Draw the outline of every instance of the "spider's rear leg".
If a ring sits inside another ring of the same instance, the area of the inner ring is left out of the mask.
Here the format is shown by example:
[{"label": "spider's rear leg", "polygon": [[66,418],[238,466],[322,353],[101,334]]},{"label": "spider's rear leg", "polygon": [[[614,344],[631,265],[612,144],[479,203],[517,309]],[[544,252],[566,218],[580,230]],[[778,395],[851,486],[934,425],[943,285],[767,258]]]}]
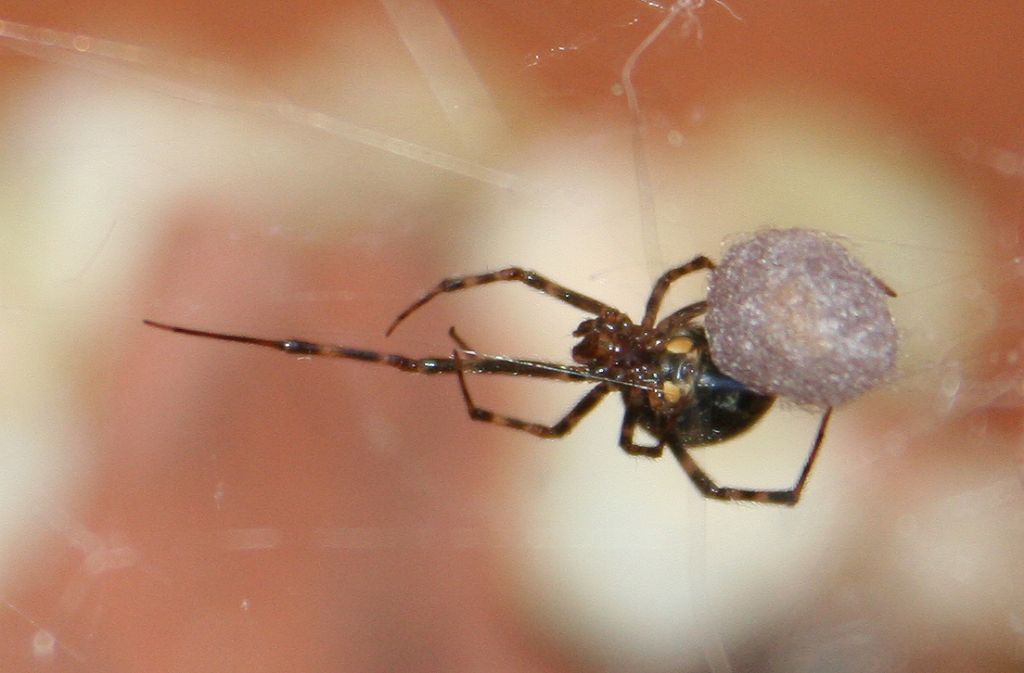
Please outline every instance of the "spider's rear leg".
[{"label": "spider's rear leg", "polygon": [[670,443],[670,447],[687,474],[703,495],[710,498],[733,501],[741,500],[772,504],[795,505],[798,501],[819,451],[833,409],[828,408],[823,415],[812,447],[799,478],[791,489],[779,490],[751,490],[720,486],[710,478],[694,460],[686,448],[674,441]]},{"label": "spider's rear leg", "polygon": [[439,294],[457,291],[495,282],[508,281],[521,282],[559,300],[582,310],[596,315],[611,308],[603,303],[558,284],[535,272],[516,267],[511,267],[499,271],[483,274],[450,278],[443,280],[434,288],[399,314],[385,333],[389,336],[408,316]]},{"label": "spider's rear leg", "polygon": [[456,371],[460,387],[469,415],[472,419],[524,431],[542,438],[559,438],[569,433],[583,417],[593,410],[612,388],[610,384],[603,382],[598,384],[577,402],[572,409],[553,425],[547,425],[530,422],[509,416],[501,415],[475,405],[469,391],[466,383],[459,351],[454,351],[453,356],[457,364]]},{"label": "spider's rear leg", "polygon": [[642,445],[635,443],[634,438],[638,419],[635,405],[627,398],[624,400],[626,407],[620,432],[619,446],[630,455],[657,458],[661,456],[663,452],[664,442],[660,441],[657,445]]}]

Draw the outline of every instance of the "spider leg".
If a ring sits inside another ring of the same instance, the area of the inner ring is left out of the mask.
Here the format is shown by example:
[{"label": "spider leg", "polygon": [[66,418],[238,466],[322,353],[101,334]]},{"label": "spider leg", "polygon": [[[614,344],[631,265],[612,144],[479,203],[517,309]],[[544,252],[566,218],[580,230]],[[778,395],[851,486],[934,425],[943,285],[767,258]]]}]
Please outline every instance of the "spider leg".
[{"label": "spider leg", "polygon": [[670,446],[686,473],[705,497],[732,501],[741,500],[772,504],[795,505],[799,499],[823,440],[826,428],[832,412],[830,407],[824,412],[812,447],[799,478],[791,489],[781,490],[751,490],[720,486],[713,481],[694,460],[686,448],[672,441]]},{"label": "spider leg", "polygon": [[[472,419],[524,431],[542,438],[557,438],[568,434],[584,416],[594,409],[612,388],[609,383],[601,382],[585,394],[559,421],[552,425],[545,425],[521,420],[517,418],[496,414],[489,410],[478,407],[473,401],[468,389],[462,367],[457,365],[456,371],[461,390],[469,415]],[[455,351],[452,358],[461,365],[460,352]]]},{"label": "spider leg", "polygon": [[681,277],[695,271],[705,269],[713,269],[716,265],[703,254],[682,265],[666,271],[656,282],[649,297],[642,323],[642,327],[649,328],[653,326],[665,294],[672,283]]},{"label": "spider leg", "polygon": [[467,344],[456,331],[455,327],[451,326],[449,329],[449,335],[451,339],[455,342],[462,351],[472,352],[474,349]]},{"label": "spider leg", "polygon": [[340,345],[322,344],[293,339],[277,340],[213,332],[176,326],[149,320],[143,320],[146,325],[176,333],[261,346],[297,355],[317,356],[356,360],[387,365],[408,372],[425,374],[452,373],[456,368],[456,362],[451,358],[428,357],[424,358],[412,358],[405,356],[349,347]]},{"label": "spider leg", "polygon": [[898,296],[895,290],[890,287],[887,283],[876,277],[873,277],[876,283],[882,290],[886,295],[892,298],[896,298]]},{"label": "spider leg", "polygon": [[415,311],[439,294],[457,291],[495,282],[514,281],[523,283],[557,299],[589,313],[599,314],[603,311],[611,308],[603,303],[558,284],[535,272],[516,267],[511,267],[499,271],[476,275],[450,278],[443,280],[434,288],[399,314],[386,331],[387,336],[391,334],[399,324]]},{"label": "spider leg", "polygon": [[439,357],[413,358],[401,355],[348,347],[340,345],[322,344],[293,339],[276,340],[206,331],[176,326],[144,319],[146,325],[176,333],[265,347],[291,354],[355,360],[386,365],[406,372],[424,374],[453,373],[457,370],[471,373],[519,375],[567,381],[599,381],[586,367],[515,359],[496,356],[482,356],[471,352],[463,354],[458,364],[454,357],[443,358]]},{"label": "spider leg", "polygon": [[662,319],[658,324],[656,328],[658,331],[669,330],[675,327],[687,325],[696,317],[706,312],[707,308],[707,302],[703,300],[688,305],[676,311]]},{"label": "spider leg", "polygon": [[626,409],[620,431],[619,446],[630,455],[657,458],[661,456],[663,452],[664,442],[660,442],[656,445],[652,446],[641,445],[634,442],[634,438],[637,421],[636,406],[628,398],[624,400]]}]

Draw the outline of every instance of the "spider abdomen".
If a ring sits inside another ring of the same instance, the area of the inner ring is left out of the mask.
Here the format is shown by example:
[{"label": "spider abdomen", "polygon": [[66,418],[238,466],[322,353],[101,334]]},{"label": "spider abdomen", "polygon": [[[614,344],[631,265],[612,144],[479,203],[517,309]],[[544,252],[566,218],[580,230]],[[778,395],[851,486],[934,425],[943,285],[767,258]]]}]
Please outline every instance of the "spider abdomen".
[{"label": "spider abdomen", "polygon": [[675,335],[668,341],[670,347],[660,357],[660,370],[662,386],[665,390],[680,391],[678,402],[658,410],[652,409],[648,430],[660,435],[671,433],[683,446],[698,446],[721,442],[742,433],[757,423],[775,401],[775,397],[759,393],[721,372],[711,358],[705,333],[702,327],[690,327]]},{"label": "spider abdomen", "polygon": [[675,421],[675,430],[680,443],[689,446],[705,445],[723,441],[739,435],[755,425],[774,403],[776,398],[758,393],[718,371],[707,357],[707,367],[698,380],[694,390],[694,402],[682,411]]}]

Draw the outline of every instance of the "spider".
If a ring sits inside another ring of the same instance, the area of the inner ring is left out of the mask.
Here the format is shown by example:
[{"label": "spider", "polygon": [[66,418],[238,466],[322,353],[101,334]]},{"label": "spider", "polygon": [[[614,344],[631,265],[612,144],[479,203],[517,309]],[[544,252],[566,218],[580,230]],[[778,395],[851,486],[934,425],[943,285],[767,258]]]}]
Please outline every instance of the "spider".
[{"label": "spider", "polygon": [[[797,504],[823,440],[832,409],[826,408],[799,477],[792,488],[781,490],[750,490],[719,485],[693,460],[689,449],[726,441],[751,428],[769,409],[777,398],[753,390],[722,373],[712,360],[704,326],[697,320],[707,311],[707,302],[701,299],[657,320],[664,296],[673,282],[689,273],[716,268],[711,260],[702,255],[661,274],[651,292],[639,325],[618,309],[563,286],[535,272],[515,266],[491,273],[445,279],[398,315],[385,334],[390,335],[407,317],[437,296],[495,282],[517,281],[594,316],[583,320],[572,334],[579,340],[572,350],[573,365],[482,355],[472,350],[453,329],[448,331],[456,346],[450,357],[411,358],[401,355],[291,339],[277,340],[212,332],[145,320],[145,324],[176,333],[262,346],[293,354],[351,359],[387,365],[408,372],[424,374],[455,373],[471,419],[520,430],[542,438],[563,438],[612,391],[620,392],[625,408],[618,444],[627,454],[655,458],[662,455],[666,445],[705,498],[789,505]],[[466,383],[465,373],[514,375],[596,383],[557,423],[546,425],[499,414],[476,405]],[[651,445],[638,444],[633,437],[639,425],[657,441]]]}]

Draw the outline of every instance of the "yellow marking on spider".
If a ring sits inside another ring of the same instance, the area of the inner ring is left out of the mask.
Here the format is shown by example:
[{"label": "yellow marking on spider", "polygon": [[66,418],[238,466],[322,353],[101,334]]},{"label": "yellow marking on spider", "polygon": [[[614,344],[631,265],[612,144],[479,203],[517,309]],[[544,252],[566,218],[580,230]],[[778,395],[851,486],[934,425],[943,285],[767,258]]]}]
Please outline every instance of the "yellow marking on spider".
[{"label": "yellow marking on spider", "polygon": [[679,386],[672,382],[667,381],[662,384],[662,393],[664,397],[668,402],[673,404],[679,401],[682,395],[682,391]]},{"label": "yellow marking on spider", "polygon": [[665,349],[668,352],[676,354],[686,354],[692,352],[694,348],[694,343],[690,338],[683,336],[677,336],[672,339],[666,344]]}]

